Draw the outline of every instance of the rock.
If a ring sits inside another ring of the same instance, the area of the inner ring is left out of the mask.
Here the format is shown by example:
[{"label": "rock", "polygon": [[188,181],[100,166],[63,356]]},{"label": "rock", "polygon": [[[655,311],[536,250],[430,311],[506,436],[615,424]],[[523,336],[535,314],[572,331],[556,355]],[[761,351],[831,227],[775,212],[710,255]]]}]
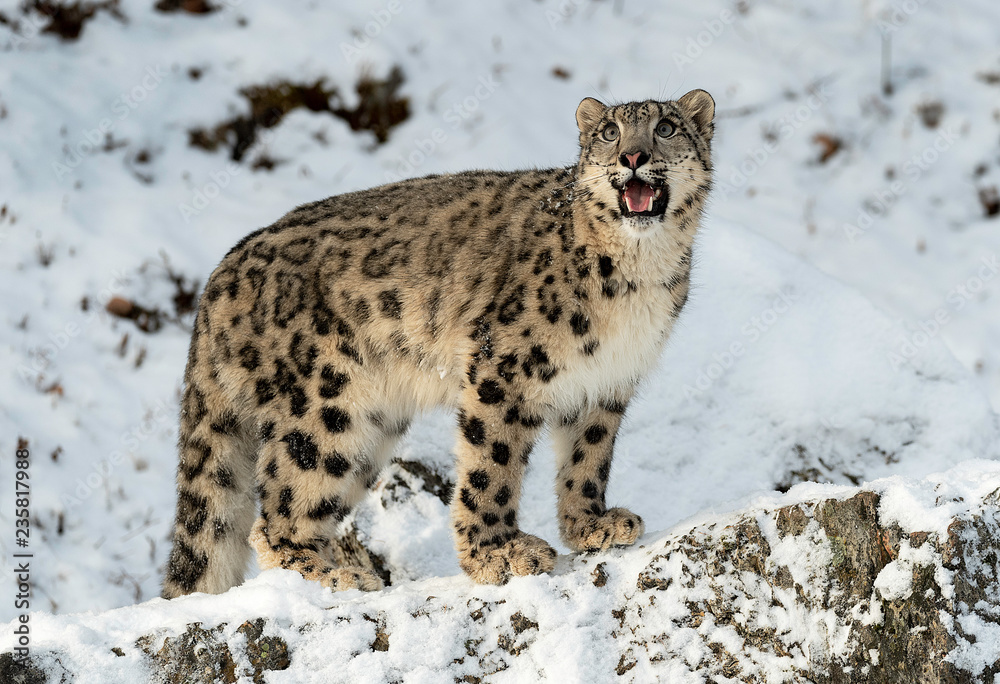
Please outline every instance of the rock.
[{"label": "rock", "polygon": [[12,653],[2,653],[0,657],[0,682],[7,684],[45,684],[48,680],[45,672],[38,668],[30,658],[16,660]]},{"label": "rock", "polygon": [[255,684],[264,682],[263,674],[264,670],[283,670],[289,667],[288,649],[284,641],[277,637],[262,637],[265,622],[263,618],[245,622],[235,631],[246,639],[243,651],[251,667],[239,669],[232,654],[230,641],[224,634],[226,622],[207,630],[198,623],[188,625],[187,630],[175,637],[166,637],[160,649],[154,650],[155,637],[148,635],[139,638],[136,643],[137,647],[148,656],[153,681],[164,684],[210,684],[221,682],[232,684],[238,681],[238,674],[250,677]]},{"label": "rock", "polygon": [[115,296],[110,299],[106,306],[106,310],[111,314],[118,317],[125,318],[131,317],[135,307],[132,302],[124,298]]},{"label": "rock", "polygon": [[[637,596],[623,606],[622,626],[635,635],[629,639],[630,651],[640,663],[644,658],[651,668],[668,657],[660,644],[678,641],[680,634],[710,622],[716,631],[731,632],[739,646],[738,650],[717,641],[705,642],[714,656],[694,668],[711,676],[745,680],[758,670],[793,673],[814,682],[922,683],[974,681],[945,658],[960,648],[964,639],[953,618],[972,615],[998,626],[996,552],[1000,539],[997,512],[986,512],[973,520],[955,521],[945,537],[924,533],[905,534],[898,526],[879,523],[879,494],[865,491],[845,500],[831,499],[785,507],[726,525],[710,525],[669,541],[640,574],[636,586],[661,613],[673,614],[653,593],[677,587],[688,613],[657,634],[651,609]],[[807,642],[775,626],[797,619],[822,625]],[[769,537],[790,548],[801,547],[800,566],[789,568],[790,553],[770,546]],[[938,572],[954,572],[954,587],[939,584]],[[886,577],[901,579],[902,590],[882,588]],[[990,681],[999,664],[980,673]],[[987,571],[983,559],[992,559],[994,573]],[[970,561],[980,570],[977,574],[966,569]]]}]

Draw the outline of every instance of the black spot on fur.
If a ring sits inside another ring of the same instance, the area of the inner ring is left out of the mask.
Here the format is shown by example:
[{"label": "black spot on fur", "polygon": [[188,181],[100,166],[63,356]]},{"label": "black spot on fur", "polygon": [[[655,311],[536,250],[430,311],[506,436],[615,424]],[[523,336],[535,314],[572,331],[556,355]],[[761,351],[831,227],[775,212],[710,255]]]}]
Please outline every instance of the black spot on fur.
[{"label": "black spot on fur", "polygon": [[199,424],[204,418],[207,413],[207,408],[204,395],[195,385],[189,385],[186,390],[184,400],[184,408],[190,421],[190,427],[193,428]]},{"label": "black spot on fur", "polygon": [[300,431],[296,430],[286,434],[281,441],[286,443],[286,449],[289,456],[296,465],[303,470],[312,470],[317,467],[318,459],[318,450],[316,445],[310,436]]},{"label": "black spot on fur", "polygon": [[235,435],[239,426],[239,422],[237,416],[232,411],[226,411],[215,421],[211,425],[211,429],[215,432],[225,435]]},{"label": "black spot on fur", "polygon": [[275,361],[276,369],[275,375],[273,380],[279,392],[283,394],[288,394],[293,390],[296,385],[296,376],[294,372],[288,368],[284,361],[279,359]]},{"label": "black spot on fur", "polygon": [[607,428],[602,425],[592,425],[586,429],[584,436],[587,442],[591,444],[596,444],[602,441],[608,433]]},{"label": "black spot on fur", "polygon": [[275,388],[270,381],[263,379],[258,379],[256,383],[256,392],[258,405],[262,405],[267,403],[275,398],[276,394]]},{"label": "black spot on fur", "polygon": [[275,426],[275,423],[271,421],[267,421],[260,424],[260,439],[264,442],[268,442],[273,438]]},{"label": "black spot on fur", "polygon": [[531,348],[531,357],[532,361],[538,364],[546,364],[550,362],[546,352],[541,346],[536,345]]},{"label": "black spot on fur", "polygon": [[232,470],[224,466],[220,466],[215,473],[215,481],[218,486],[225,489],[234,489],[236,486],[234,474]]},{"label": "black spot on fur", "polygon": [[601,408],[608,412],[616,414],[624,414],[627,407],[625,403],[614,399],[609,399],[601,402]]},{"label": "black spot on fur", "polygon": [[334,406],[328,406],[323,408],[321,413],[322,419],[328,431],[335,434],[344,432],[350,427],[351,423],[350,415],[344,410]]},{"label": "black spot on fur", "polygon": [[320,377],[322,381],[319,388],[320,397],[329,399],[338,397],[350,380],[349,376],[341,372],[337,372],[333,366],[329,365],[325,365],[321,371]]},{"label": "black spot on fur", "polygon": [[602,277],[607,278],[613,274],[615,268],[612,260],[609,256],[603,255],[599,257],[599,272]]},{"label": "black spot on fur", "polygon": [[522,415],[520,419],[521,425],[526,428],[533,429],[541,426],[543,422],[543,418],[540,416],[530,415]]},{"label": "black spot on fur", "polygon": [[499,516],[492,512],[487,512],[482,515],[482,519],[485,525],[489,526],[493,526],[497,524],[500,520]]},{"label": "black spot on fur", "polygon": [[325,458],[323,462],[324,469],[331,475],[338,477],[344,476],[350,469],[350,462],[340,454],[335,452],[334,454]]},{"label": "black spot on fur", "polygon": [[600,343],[596,340],[591,340],[584,344],[583,351],[584,355],[588,356],[592,356],[596,351]]},{"label": "black spot on fur", "polygon": [[265,472],[269,477],[273,478],[277,476],[278,465],[276,459],[272,458],[269,462],[265,468]]},{"label": "black spot on fur", "polygon": [[572,454],[572,461],[574,465],[578,465],[580,463],[584,460],[585,456],[584,452],[580,449],[575,449]]},{"label": "black spot on fur", "polygon": [[275,257],[277,251],[275,246],[263,240],[254,243],[251,247],[249,252],[250,256],[261,260],[268,264],[272,263]]},{"label": "black spot on fur", "polygon": [[490,479],[487,473],[481,470],[476,470],[469,473],[469,483],[478,490],[483,491],[489,487]]},{"label": "black spot on fur", "polygon": [[187,490],[181,489],[178,495],[177,520],[182,524],[189,535],[193,536],[200,532],[203,527],[208,515],[207,511],[208,499]]},{"label": "black spot on fur", "polygon": [[166,577],[167,581],[181,588],[184,592],[189,593],[195,591],[197,583],[207,570],[208,564],[207,554],[203,552],[197,552],[181,539],[176,539],[169,560]]},{"label": "black spot on fur", "polygon": [[490,405],[499,403],[503,401],[505,397],[505,393],[497,381],[489,379],[483,381],[478,388],[478,395],[481,403]]},{"label": "black spot on fur", "polygon": [[325,499],[319,504],[308,512],[308,518],[315,520],[321,520],[332,517],[339,521],[345,517],[348,511],[339,497],[331,497]]},{"label": "black spot on fur", "polygon": [[472,512],[476,512],[478,507],[474,500],[471,492],[467,488],[462,488],[460,495],[460,499],[463,504]]},{"label": "black spot on fur", "polygon": [[522,284],[516,287],[500,306],[497,319],[502,325],[508,325],[516,321],[524,311],[524,296],[525,286]]},{"label": "black spot on fur", "polygon": [[497,505],[502,507],[507,505],[510,497],[510,490],[505,484],[498,492],[494,497],[494,501]]},{"label": "black spot on fur", "polygon": [[516,524],[516,512],[512,509],[507,512],[504,517],[504,522],[507,526],[512,527]]},{"label": "black spot on fur", "polygon": [[501,466],[505,466],[508,464],[510,456],[510,450],[508,445],[502,442],[497,441],[492,443],[492,452],[491,456],[493,461]]},{"label": "black spot on fur", "polygon": [[190,481],[201,474],[212,455],[212,449],[208,444],[196,439],[190,439],[182,446],[181,455],[182,457],[181,468],[186,481]]},{"label": "black spot on fur", "polygon": [[358,364],[363,366],[363,360],[358,350],[351,344],[345,341],[341,341],[337,348],[340,352]]},{"label": "black spot on fur", "polygon": [[474,417],[463,421],[462,431],[464,436],[469,443],[477,446],[485,443],[485,424],[481,419]]},{"label": "black spot on fur", "polygon": [[582,495],[587,498],[592,499],[596,498],[598,495],[598,489],[595,483],[591,480],[587,480],[583,485],[581,491]]},{"label": "black spot on fur", "polygon": [[586,334],[589,330],[589,319],[581,312],[575,312],[570,319],[570,325],[572,330],[575,335],[582,336]]},{"label": "black spot on fur", "polygon": [[380,292],[378,296],[381,314],[393,319],[401,319],[402,315],[402,308],[398,290],[394,289]]},{"label": "black spot on fur", "polygon": [[308,400],[304,390],[301,386],[295,385],[290,392],[290,411],[293,416],[299,417],[304,416],[308,409]]},{"label": "black spot on fur", "polygon": [[289,349],[289,353],[301,377],[308,378],[312,375],[316,358],[318,354],[318,348],[314,345],[303,345],[304,338],[301,332],[296,332],[292,338]]},{"label": "black spot on fur", "polygon": [[600,466],[598,471],[598,475],[599,479],[603,482],[607,482],[610,473],[611,461],[606,459]]},{"label": "black spot on fur", "polygon": [[260,363],[260,354],[256,347],[251,344],[246,344],[239,350],[240,363],[242,367],[250,371],[252,371],[259,367]]}]

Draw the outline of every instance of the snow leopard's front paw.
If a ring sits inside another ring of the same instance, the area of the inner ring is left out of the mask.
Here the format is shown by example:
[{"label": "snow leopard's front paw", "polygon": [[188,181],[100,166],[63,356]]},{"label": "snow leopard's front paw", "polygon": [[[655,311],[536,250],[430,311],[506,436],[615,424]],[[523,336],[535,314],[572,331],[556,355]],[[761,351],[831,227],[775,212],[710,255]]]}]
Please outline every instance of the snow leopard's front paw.
[{"label": "snow leopard's front paw", "polygon": [[476,583],[504,585],[512,576],[521,576],[545,573],[554,569],[557,553],[548,543],[537,537],[518,531],[513,538],[497,547],[491,548],[482,546],[466,550],[460,554],[460,566]]},{"label": "snow leopard's front paw", "polygon": [[569,516],[563,520],[561,535],[565,543],[576,551],[594,551],[603,550],[613,546],[631,546],[644,532],[644,523],[639,516],[623,508],[612,508],[599,515],[587,512],[583,513],[578,516]]}]

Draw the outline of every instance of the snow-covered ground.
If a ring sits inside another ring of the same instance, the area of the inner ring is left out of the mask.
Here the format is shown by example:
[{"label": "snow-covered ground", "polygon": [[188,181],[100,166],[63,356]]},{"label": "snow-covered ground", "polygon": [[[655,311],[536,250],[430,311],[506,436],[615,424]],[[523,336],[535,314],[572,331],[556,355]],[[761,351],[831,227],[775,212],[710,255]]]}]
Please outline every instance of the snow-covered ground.
[{"label": "snow-covered ground", "polygon": [[[0,21],[0,482],[0,574],[12,595],[14,452],[22,438],[30,452],[33,610],[61,613],[125,606],[157,596],[173,512],[176,413],[191,316],[175,317],[173,274],[200,283],[236,239],[303,202],[412,175],[466,169],[567,165],[575,161],[575,105],[586,95],[612,100],[677,96],[698,86],[717,99],[716,189],[696,255],[696,289],[660,367],[631,411],[620,442],[609,498],[642,514],[651,533],[740,497],[809,479],[846,484],[893,474],[921,476],[971,458],[998,458],[1000,389],[1000,216],[986,216],[990,189],[1000,185],[1000,6],[990,0],[881,2],[559,0],[478,3],[438,0],[369,0],[351,3],[233,1],[206,15],[154,12],[152,0],[123,0],[120,19],[101,11],[72,42],[37,32],[38,15],[20,16],[17,0],[1,0],[0,13],[21,22],[19,35]],[[263,135],[239,163],[188,145],[191,128],[210,128],[247,110],[240,89],[284,80],[306,85],[322,78],[354,107],[354,85],[363,72],[382,79],[398,64],[411,115],[381,143],[326,112],[294,111]],[[457,576],[444,504],[422,491],[404,516],[375,493],[358,512],[358,527],[399,580]],[[520,516],[529,530],[556,542],[551,450],[536,450]],[[400,455],[449,468],[450,416],[432,414],[415,426]],[[113,295],[168,314],[155,333],[103,312]],[[892,95],[882,92],[883,43],[890,45]],[[250,168],[261,157],[279,162],[270,171]],[[4,598],[0,624],[18,614]]]}]

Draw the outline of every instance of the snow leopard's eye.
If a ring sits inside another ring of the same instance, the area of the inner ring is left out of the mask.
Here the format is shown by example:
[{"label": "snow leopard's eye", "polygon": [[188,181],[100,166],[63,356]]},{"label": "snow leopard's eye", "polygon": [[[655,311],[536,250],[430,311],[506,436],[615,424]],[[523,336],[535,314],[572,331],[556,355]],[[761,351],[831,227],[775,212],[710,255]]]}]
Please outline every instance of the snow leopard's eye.
[{"label": "snow leopard's eye", "polygon": [[602,132],[603,139],[609,142],[615,141],[619,135],[619,130],[617,126],[612,123],[605,127],[605,128]]},{"label": "snow leopard's eye", "polygon": [[655,130],[657,135],[664,138],[669,138],[675,133],[676,129],[672,123],[666,120],[664,120],[659,122]]}]

